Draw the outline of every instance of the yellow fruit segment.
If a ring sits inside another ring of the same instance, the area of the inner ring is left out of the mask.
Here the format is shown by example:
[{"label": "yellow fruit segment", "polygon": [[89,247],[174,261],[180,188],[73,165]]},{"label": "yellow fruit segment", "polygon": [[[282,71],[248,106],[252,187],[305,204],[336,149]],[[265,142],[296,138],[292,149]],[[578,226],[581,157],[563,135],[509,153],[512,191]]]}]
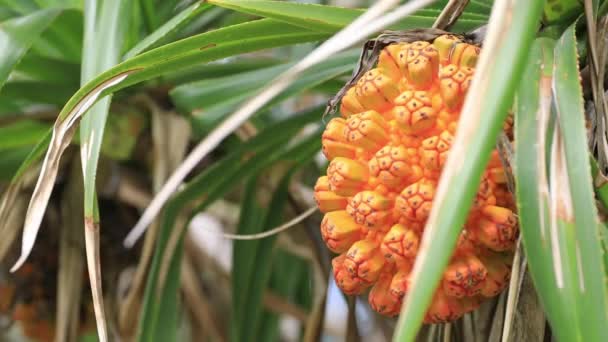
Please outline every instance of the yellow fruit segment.
[{"label": "yellow fruit segment", "polygon": [[363,235],[363,229],[344,211],[335,211],[326,214],[321,224],[321,231],[322,237],[329,249],[336,253],[342,253],[349,249],[353,243],[359,240]]},{"label": "yellow fruit segment", "polygon": [[318,179],[314,189],[314,197],[318,207],[320,211],[325,213],[338,210],[345,209],[348,202],[348,198],[338,195],[331,190],[329,181],[328,177],[325,176]]},{"label": "yellow fruit segment", "polygon": [[[331,262],[336,283],[347,295],[360,294],[369,289],[369,305],[379,313],[390,316],[398,314],[409,289],[412,269],[419,251],[426,223],[431,212],[438,182],[453,144],[463,103],[473,77],[480,49],[453,35],[443,35],[430,42],[422,41],[389,44],[379,53],[377,66],[365,72],[343,96],[340,108],[342,116],[329,121],[322,137],[323,152],[330,162],[326,176],[320,177],[315,186],[315,199],[321,211],[326,213],[321,225],[321,234],[329,249],[340,254]],[[514,246],[518,236],[518,226],[512,196],[507,187],[508,178],[497,152],[493,151],[453,254],[426,314],[425,323],[449,322],[478,307],[485,298],[495,296],[507,286]],[[512,127],[512,119],[504,124],[509,131]]]},{"label": "yellow fruit segment", "polygon": [[341,157],[354,158],[356,155],[356,150],[355,146],[348,144],[344,134],[347,125],[346,120],[339,118],[333,118],[327,125],[322,137],[322,149],[324,154],[329,161],[337,157]]},{"label": "yellow fruit segment", "polygon": [[328,168],[327,174],[331,190],[337,194],[343,196],[350,196],[354,195],[363,189],[367,183],[369,175],[367,167],[363,164],[354,160],[342,157],[333,159]]}]

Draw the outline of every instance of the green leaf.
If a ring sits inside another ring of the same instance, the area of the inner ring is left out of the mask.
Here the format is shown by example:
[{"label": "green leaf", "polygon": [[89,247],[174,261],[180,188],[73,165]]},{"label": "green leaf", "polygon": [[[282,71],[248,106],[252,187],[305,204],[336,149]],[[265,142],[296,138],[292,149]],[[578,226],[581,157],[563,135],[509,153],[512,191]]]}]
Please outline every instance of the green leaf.
[{"label": "green leaf", "polygon": [[17,170],[19,166],[27,156],[31,149],[31,147],[21,147],[13,149],[3,150],[0,154],[0,180],[5,181],[10,180],[13,175]]},{"label": "green leaf", "polygon": [[[33,53],[27,53],[16,67],[12,75],[29,80],[35,80],[53,84],[57,84],[79,86],[80,65],[66,62],[66,61],[40,56]],[[77,89],[73,90],[70,95],[71,96]]]},{"label": "green leaf", "polygon": [[[468,11],[470,11],[476,13],[485,14],[489,15],[491,11],[493,1],[477,0],[471,0],[468,5],[466,9]],[[446,1],[442,1],[446,3],[448,2]]]},{"label": "green leaf", "polygon": [[[412,274],[413,282],[400,316],[394,337],[394,341],[413,341],[454,248],[471,206],[483,172],[487,164],[523,73],[529,50],[536,32],[542,11],[542,2],[533,2],[526,0],[517,0],[509,4],[509,10],[518,15],[508,16],[511,20],[491,22],[487,37],[497,37],[500,31],[500,43],[495,39],[490,42],[492,51],[487,44],[477,65],[475,78],[483,83],[473,82],[469,94],[474,96],[466,99],[454,143],[444,169],[424,234],[422,243],[424,247],[418,255]],[[491,54],[484,64],[484,53]],[[506,14],[494,12],[494,16]]]},{"label": "green leaf", "polygon": [[[245,100],[253,95],[261,87],[295,64],[295,62],[226,77],[211,79],[180,86],[170,92],[171,97],[178,108],[186,113],[192,113],[198,129],[206,132]],[[339,54],[315,66],[272,101],[267,107],[277,103],[298,93],[309,89],[324,82],[351,71],[357,62],[359,55],[358,51],[351,51]]]},{"label": "green leaf", "polygon": [[23,15],[27,15],[39,9],[38,6],[34,0],[2,0],[1,4],[2,4]]},{"label": "green leaf", "polygon": [[[73,114],[76,107],[87,95],[106,82],[121,75],[128,74],[127,79],[119,83],[102,89],[101,97],[112,93],[128,86],[166,73],[180,70],[201,63],[233,55],[267,48],[323,39],[329,35],[315,33],[271,20],[265,19],[211,31],[151,50],[126,61],[108,70],[89,82],[73,95],[63,108],[59,116],[62,122],[69,114]],[[48,135],[26,159],[15,176],[13,182],[17,182],[22,173],[34,162],[40,158],[49,144],[51,135],[49,130]]]},{"label": "green leaf", "polygon": [[248,58],[244,57],[234,61],[219,63],[211,63],[193,66],[184,70],[169,73],[163,76],[164,80],[172,84],[182,84],[189,83],[208,78],[218,78],[240,73],[276,66],[281,61],[270,58]]},{"label": "green leaf", "polygon": [[[167,255],[167,246],[168,240],[174,230],[180,229],[179,234],[183,236],[186,225],[175,227],[178,213],[191,202],[197,200],[204,196],[205,200],[194,209],[193,214],[202,211],[210,204],[231,190],[243,179],[258,172],[263,167],[277,158],[281,151],[281,147],[299,131],[303,125],[319,118],[322,110],[318,108],[277,123],[268,128],[223,159],[215,163],[192,180],[168,204],[162,217],[158,241],[147,282],[147,286],[144,301],[144,309],[140,324],[138,341],[157,341],[159,334],[170,339],[160,339],[169,341],[174,339],[169,338],[175,334],[173,320],[178,314],[177,308],[174,304],[177,300],[177,290],[179,286],[179,262],[182,252],[181,245],[176,248],[171,255]],[[165,284],[159,284],[159,271],[161,262],[165,258],[170,258],[172,264],[169,271],[173,276],[167,276]],[[318,148],[311,143],[312,147]]]},{"label": "green leaf", "polygon": [[[310,280],[308,277],[308,266],[305,261],[291,254],[284,250],[278,249],[273,257],[272,273],[269,283],[269,287],[275,295],[280,296],[283,300],[291,302],[297,305],[297,296],[305,292],[310,292]],[[280,340],[279,321],[282,315],[270,311],[265,309],[261,318],[261,324],[256,335],[263,341],[275,341]]]},{"label": "green leaf", "polygon": [[[232,317],[230,321],[231,325],[231,341],[241,341],[247,336],[255,336],[253,335],[247,335],[244,327],[251,321],[258,319],[259,316],[250,316],[251,311],[257,311],[257,308],[251,308],[247,306],[250,294],[248,290],[253,280],[258,281],[258,277],[255,257],[258,245],[257,241],[250,243],[235,241],[233,251],[232,290]],[[257,196],[258,188],[258,178],[257,175],[247,179],[242,201],[238,227],[236,231],[240,234],[250,234],[257,233],[263,230],[264,218],[265,211],[259,205]]]},{"label": "green leaf", "polygon": [[181,40],[149,51],[128,60],[108,70],[86,84],[71,98],[62,111],[60,117],[65,118],[86,95],[105,82],[121,75],[129,75],[124,81],[106,88],[100,95],[106,95],[131,85],[171,72],[186,68],[190,66],[242,53],[303,42],[321,40],[329,35],[314,33],[303,29],[266,19],[228,27],[208,32]]},{"label": "green leaf", "polygon": [[82,58],[83,42],[83,16],[80,10],[69,9],[71,10],[64,10],[50,26],[43,33],[40,38],[35,41],[31,50],[35,52],[39,55],[47,57],[66,61],[75,64],[80,64]]},{"label": "green leaf", "polygon": [[544,6],[544,21],[552,24],[566,21],[571,20],[583,12],[583,6],[580,0],[555,0],[553,1],[547,1]]},{"label": "green leaf", "polygon": [[531,49],[528,65],[518,91],[515,115],[515,155],[514,172],[520,229],[530,272],[545,312],[556,336],[561,341],[576,341],[576,328],[571,322],[575,321],[567,298],[571,295],[558,286],[554,265],[556,261],[553,256],[560,253],[552,244],[550,229],[548,181],[547,176],[547,157],[550,147],[547,141],[551,136],[548,127],[551,108],[553,75],[553,69],[545,66],[553,65],[553,53],[555,42],[547,38],[538,38]]},{"label": "green leaf", "polygon": [[316,31],[329,33],[334,32],[342,28],[352,21],[364,11],[361,10],[336,7],[314,4],[287,2],[280,1],[238,0],[210,0],[209,2],[215,5],[246,13],[274,19],[280,21]]},{"label": "green leaf", "polygon": [[[237,296],[233,302],[233,309],[238,314],[233,317],[232,323],[237,326],[233,330],[232,341],[240,341],[249,336],[261,336],[260,332],[263,321],[262,299],[269,282],[272,268],[272,259],[274,251],[274,244],[278,235],[274,235],[261,240],[239,241],[234,241],[234,264],[233,274],[237,275],[233,284],[233,295]],[[296,163],[288,169],[281,179],[272,197],[262,225],[249,225],[246,220],[237,232],[241,234],[249,234],[261,232],[276,227],[284,221],[284,210],[288,200],[290,180],[294,172],[304,163],[308,161],[320,148],[319,135],[315,134],[293,148],[288,149],[277,159],[287,159]],[[238,298],[245,299],[239,302]],[[244,205],[250,204],[245,201]],[[243,217],[244,221],[249,218]],[[249,212],[250,208],[244,211]]]},{"label": "green leaf", "polygon": [[4,6],[0,6],[0,22],[2,22],[15,17],[19,15],[18,13],[13,10],[9,8]]},{"label": "green leaf", "polygon": [[61,11],[53,9],[54,10],[41,10],[29,15],[13,19],[0,23],[0,90],[7,80],[12,70],[31,46],[34,41],[53,21]]},{"label": "green leaf", "polygon": [[141,4],[144,14],[145,21],[148,31],[153,31],[157,29],[166,19],[172,16],[172,11],[177,7],[179,0],[165,0],[161,1],[153,0],[140,0]]},{"label": "green leaf", "polygon": [[31,147],[37,143],[46,133],[48,130],[50,125],[31,120],[22,120],[13,124],[0,127],[0,150],[12,149],[22,147]]},{"label": "green leaf", "polygon": [[79,87],[72,85],[59,85],[46,82],[24,81],[11,81],[6,84],[0,96],[0,100],[17,100],[34,105],[50,104],[55,105],[58,107],[62,106]]},{"label": "green leaf", "polygon": [[[101,3],[99,15],[96,8],[89,8],[85,15],[86,35],[84,50],[85,55],[82,66],[82,78],[83,84],[99,73],[113,66],[118,62],[126,33],[128,13],[125,9],[125,2],[118,0],[106,0]],[[85,218],[92,217],[95,198],[95,181],[100,150],[111,99],[107,97],[96,104],[89,110],[88,115],[84,116],[81,122],[80,137],[82,143],[83,155],[87,159],[82,161],[84,173],[84,202]],[[90,7],[96,6],[94,0]]]},{"label": "green leaf", "polygon": [[145,51],[157,45],[182,27],[195,17],[199,15],[211,7],[210,5],[200,2],[196,2],[172,18],[148,36],[142,40],[128,52],[125,54],[124,59],[128,59],[140,54]]},{"label": "green leaf", "polygon": [[[98,334],[101,341],[107,341],[108,336],[102,289],[101,268],[99,257],[100,242],[99,237],[100,222],[96,189],[97,168],[107,116],[108,115],[111,98],[107,97],[92,106],[89,110],[88,115],[83,117],[80,128],[81,153],[84,187],[84,217],[86,253],[89,277],[91,285]],[[113,66],[119,61],[122,48],[128,31],[130,15],[126,2],[118,0],[106,0],[99,3],[95,0],[85,2],[83,59],[81,73],[81,82],[85,83],[99,73]],[[71,139],[71,136],[63,138]],[[28,229],[27,224],[24,231]]]},{"label": "green leaf", "polygon": [[[570,226],[571,241],[576,244],[575,254],[571,256],[572,262],[578,269],[573,270],[578,281],[573,285],[578,287],[578,295],[574,302],[578,311],[581,329],[580,334],[583,340],[608,340],[608,314],[605,309],[608,305],[605,281],[605,271],[602,256],[600,232],[603,228],[598,217],[593,190],[585,124],[584,101],[580,81],[576,45],[575,26],[573,23],[563,35],[555,47],[554,82],[553,86],[556,109],[560,129],[563,136],[569,183],[572,200],[573,217],[565,218]],[[579,284],[583,284],[581,289]],[[590,315],[593,319],[589,320]]]},{"label": "green leaf", "polygon": [[[287,23],[320,32],[332,33],[346,26],[357,17],[362,14],[364,10],[358,9],[352,9],[314,4],[299,3],[279,1],[257,0],[210,0],[209,2],[215,5],[254,15],[270,18]],[[435,18],[439,13],[439,11],[427,10],[422,10],[415,15],[409,16],[402,22],[393,28],[405,29],[412,28],[428,27],[432,26]],[[461,30],[470,29],[484,24],[485,20],[462,18],[454,29]]]},{"label": "green leaf", "polygon": [[34,0],[38,5],[41,8],[53,8],[51,7],[60,8],[68,8],[81,9],[83,0]]}]

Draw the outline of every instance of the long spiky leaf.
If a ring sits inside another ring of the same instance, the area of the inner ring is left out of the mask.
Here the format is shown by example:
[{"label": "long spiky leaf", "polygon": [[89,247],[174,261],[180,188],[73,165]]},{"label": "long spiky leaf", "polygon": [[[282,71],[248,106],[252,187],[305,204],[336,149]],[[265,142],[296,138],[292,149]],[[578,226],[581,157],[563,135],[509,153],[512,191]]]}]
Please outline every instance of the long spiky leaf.
[{"label": "long spiky leaf", "polygon": [[555,42],[547,38],[539,38],[533,44],[525,73],[518,91],[518,98],[515,113],[515,154],[514,173],[516,181],[516,195],[520,227],[527,259],[528,266],[542,305],[557,337],[565,341],[575,340],[575,326],[569,323],[573,321],[571,307],[566,304],[567,293],[564,288],[558,286],[556,271],[557,269],[550,228],[551,222],[548,214],[550,190],[548,176],[547,156],[550,145],[551,115],[553,96],[551,88],[553,81],[553,54]]},{"label": "long spiky leaf", "polygon": [[[579,313],[581,336],[584,340],[608,340],[608,314],[605,309],[608,305],[608,296],[605,284],[605,270],[602,256],[600,230],[604,229],[599,220],[595,202],[586,132],[582,89],[580,83],[576,44],[575,25],[571,25],[556,44],[553,89],[557,116],[564,141],[564,149],[567,167],[567,174],[571,195],[571,216],[564,219],[572,226],[572,237],[576,246],[576,254],[571,257],[576,260],[578,284],[576,303],[580,308]],[[594,318],[588,321],[589,315]]]}]

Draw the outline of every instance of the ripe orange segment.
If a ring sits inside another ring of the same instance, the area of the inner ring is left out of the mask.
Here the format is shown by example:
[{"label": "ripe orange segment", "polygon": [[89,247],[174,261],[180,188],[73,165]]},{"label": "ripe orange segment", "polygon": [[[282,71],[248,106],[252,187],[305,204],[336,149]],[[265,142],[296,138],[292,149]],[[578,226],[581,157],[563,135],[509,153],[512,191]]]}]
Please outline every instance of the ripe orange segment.
[{"label": "ripe orange segment", "polygon": [[408,290],[410,283],[410,275],[411,267],[400,267],[393,277],[389,290],[392,295],[401,300],[406,294]]},{"label": "ripe orange segment", "polygon": [[498,295],[508,285],[510,276],[512,261],[511,253],[488,253],[484,256],[480,257],[480,258],[486,267],[488,271],[487,281],[485,283],[481,291],[481,294],[486,297],[492,297]]},{"label": "ripe orange segment", "polygon": [[432,202],[435,190],[434,182],[429,180],[421,180],[405,188],[396,200],[396,208],[401,214],[401,215],[409,220],[421,222],[426,221],[427,218],[430,212]]},{"label": "ripe orange segment", "polygon": [[394,44],[388,46],[382,50],[379,56],[378,67],[386,75],[392,78],[394,82],[399,82],[403,75],[401,70],[405,70],[406,55],[409,44],[405,43],[400,43]]},{"label": "ripe orange segment", "polygon": [[346,294],[351,295],[355,295],[360,293],[370,285],[365,283],[360,279],[353,275],[348,271],[344,265],[344,262],[346,258],[346,254],[342,254],[332,260],[332,264],[333,272],[336,283],[341,290]]},{"label": "ripe orange segment", "polygon": [[443,288],[445,293],[450,296],[460,298],[467,296],[468,297],[478,295],[485,283],[487,275],[487,270],[480,260],[473,256],[469,256],[465,258],[456,258],[449,266],[444,273]]},{"label": "ripe orange segment", "polygon": [[353,277],[359,279],[364,283],[370,285],[375,282],[380,274],[385,263],[385,261],[378,248],[377,244],[369,240],[362,240],[355,242],[347,252],[344,262],[345,267]]},{"label": "ripe orange segment", "polygon": [[432,45],[426,44],[418,45],[414,43],[408,54],[408,77],[411,84],[418,89],[425,89],[431,87],[433,82],[436,77],[439,65],[439,55],[437,49]]},{"label": "ripe orange segment", "polygon": [[405,262],[415,257],[418,251],[419,241],[419,237],[417,233],[411,229],[408,229],[405,225],[397,224],[392,226],[388,232],[384,237],[381,247],[384,256],[387,261]]},{"label": "ripe orange segment", "polygon": [[390,287],[392,279],[392,275],[389,273],[383,273],[370,292],[368,299],[371,307],[380,314],[391,316],[398,314],[401,306],[401,299],[390,292]]},{"label": "ripe orange segment", "polygon": [[476,239],[488,248],[495,251],[503,251],[512,249],[517,238],[517,222],[513,212],[509,209],[503,207],[487,205],[481,211],[481,217],[470,229]]},{"label": "ripe orange segment", "polygon": [[440,81],[439,87],[442,98],[448,109],[453,110],[457,110],[462,103],[467,90],[472,79],[472,76],[474,69],[470,67],[459,67],[453,64],[450,64],[442,69],[439,75]]},{"label": "ripe orange segment", "polygon": [[[421,238],[432,207],[438,181],[453,143],[462,106],[474,73],[475,64],[480,52],[479,47],[470,44],[453,35],[443,35],[431,42],[421,41],[388,45],[379,53],[377,66],[365,72],[343,96],[341,106],[342,118],[331,119],[322,137],[323,152],[330,161],[326,176],[320,177],[315,187],[315,198],[321,210],[326,213],[321,226],[323,239],[331,250],[341,254],[332,261],[336,283],[347,294],[359,294],[371,286],[369,301],[372,308],[385,315],[394,315],[398,313],[410,286],[411,270],[419,251]],[[483,177],[454,252],[425,318],[426,323],[447,322],[475,309],[485,297],[495,296],[507,285],[510,272],[510,262],[518,232],[512,197],[506,185],[508,179],[498,154],[495,150]]]},{"label": "ripe orange segment", "polygon": [[370,191],[362,191],[357,194],[350,200],[346,210],[347,212],[357,223],[369,228],[377,228],[385,224],[390,218],[393,205],[392,201],[389,199],[376,192]]},{"label": "ripe orange segment", "polygon": [[453,138],[452,134],[448,131],[443,131],[441,134],[425,139],[422,143],[420,154],[423,163],[427,168],[437,170],[442,168],[447,158],[447,155],[452,144]]}]

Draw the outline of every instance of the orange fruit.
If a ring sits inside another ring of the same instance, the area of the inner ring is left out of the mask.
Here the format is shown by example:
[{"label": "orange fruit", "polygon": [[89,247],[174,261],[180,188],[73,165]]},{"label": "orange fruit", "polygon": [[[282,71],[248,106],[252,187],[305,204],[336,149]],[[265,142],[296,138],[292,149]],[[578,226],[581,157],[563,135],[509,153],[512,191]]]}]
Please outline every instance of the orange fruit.
[{"label": "orange fruit", "polygon": [[[463,103],[472,79],[480,49],[452,35],[443,35],[430,42],[423,41],[390,44],[381,51],[375,68],[366,71],[342,98],[340,109],[342,116],[329,121],[322,137],[323,152],[330,162],[326,176],[320,177],[315,187],[315,198],[321,211],[326,213],[321,225],[322,237],[331,251],[339,254],[332,262],[336,283],[348,295],[360,294],[370,288],[369,301],[372,308],[383,315],[398,315],[404,298],[408,293],[411,271],[417,255],[422,234],[432,206],[437,184],[452,144]],[[511,197],[506,185],[506,176],[496,151],[494,151],[456,248],[425,317],[425,322],[432,323],[451,321],[476,308],[485,298],[496,296],[508,283],[511,261],[518,228]]]}]

